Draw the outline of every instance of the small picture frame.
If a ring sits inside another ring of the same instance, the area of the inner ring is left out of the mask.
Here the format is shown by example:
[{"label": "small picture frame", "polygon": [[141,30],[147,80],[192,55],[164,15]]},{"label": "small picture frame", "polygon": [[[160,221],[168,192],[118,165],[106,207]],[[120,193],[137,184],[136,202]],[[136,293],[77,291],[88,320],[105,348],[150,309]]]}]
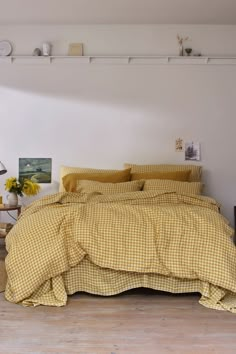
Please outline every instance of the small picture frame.
[{"label": "small picture frame", "polygon": [[69,47],[68,54],[70,56],[83,56],[83,44],[81,43],[71,43],[70,45],[69,43]]},{"label": "small picture frame", "polygon": [[179,138],[177,140],[176,138],[175,145],[175,151],[178,152],[182,152],[183,150],[183,139]]},{"label": "small picture frame", "polygon": [[29,179],[36,183],[51,183],[51,177],[52,159],[50,158],[19,158],[19,178],[20,180],[25,179]]},{"label": "small picture frame", "polygon": [[200,160],[200,144],[199,142],[193,143],[195,142],[187,142],[185,145],[185,160],[198,161]]}]

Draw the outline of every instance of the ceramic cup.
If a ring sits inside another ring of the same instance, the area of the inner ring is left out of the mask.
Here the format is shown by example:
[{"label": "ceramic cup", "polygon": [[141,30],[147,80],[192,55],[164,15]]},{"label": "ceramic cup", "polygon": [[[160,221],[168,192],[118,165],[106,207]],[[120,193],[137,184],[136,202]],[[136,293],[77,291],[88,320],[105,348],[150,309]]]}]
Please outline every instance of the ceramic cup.
[{"label": "ceramic cup", "polygon": [[44,43],[43,43],[42,47],[42,51],[44,56],[50,56],[51,48],[51,44],[47,42],[46,42]]}]

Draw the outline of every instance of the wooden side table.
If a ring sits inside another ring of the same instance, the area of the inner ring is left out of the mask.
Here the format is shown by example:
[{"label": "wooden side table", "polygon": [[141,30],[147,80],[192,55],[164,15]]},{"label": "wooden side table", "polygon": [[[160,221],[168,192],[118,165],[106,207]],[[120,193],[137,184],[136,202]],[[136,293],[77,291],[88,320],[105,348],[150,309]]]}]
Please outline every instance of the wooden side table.
[{"label": "wooden side table", "polygon": [[[21,212],[21,207],[22,207],[21,205],[13,206],[6,204],[1,204],[0,207],[0,212],[7,212],[16,210],[17,212],[17,216],[18,218]],[[6,236],[6,233],[1,233],[0,231],[0,238],[2,238]]]}]

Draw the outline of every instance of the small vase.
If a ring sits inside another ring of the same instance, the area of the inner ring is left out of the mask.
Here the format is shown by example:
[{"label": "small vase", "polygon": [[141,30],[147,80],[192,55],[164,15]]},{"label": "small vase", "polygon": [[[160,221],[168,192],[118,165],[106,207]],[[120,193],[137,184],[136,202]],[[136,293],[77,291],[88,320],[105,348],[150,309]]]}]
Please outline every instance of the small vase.
[{"label": "small vase", "polygon": [[179,56],[183,56],[184,54],[184,50],[183,45],[180,45],[179,48]]},{"label": "small vase", "polygon": [[9,206],[17,206],[18,204],[18,195],[16,193],[12,192],[10,192],[7,196],[7,198]]}]

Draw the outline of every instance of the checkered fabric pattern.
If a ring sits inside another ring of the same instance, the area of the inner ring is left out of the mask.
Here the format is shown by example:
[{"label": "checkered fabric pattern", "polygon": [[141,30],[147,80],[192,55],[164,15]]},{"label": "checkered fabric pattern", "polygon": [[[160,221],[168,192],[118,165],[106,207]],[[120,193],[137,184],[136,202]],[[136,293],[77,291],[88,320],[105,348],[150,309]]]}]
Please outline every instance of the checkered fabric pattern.
[{"label": "checkered fabric pattern", "polygon": [[180,181],[155,179],[151,179],[145,181],[143,189],[145,191],[154,191],[161,190],[174,191],[179,193],[196,194],[201,194],[202,188],[202,184],[199,182],[184,182]]},{"label": "checkered fabric pattern", "polygon": [[218,211],[219,206],[212,198],[163,191],[155,192],[150,191],[105,195],[74,193],[60,193],[45,197],[33,203],[23,211],[19,220],[7,236],[6,243],[8,254],[6,261],[8,280],[5,295],[7,300],[29,306],[42,304],[46,305],[61,306],[66,304],[67,295],[81,290],[96,294],[107,295],[115,294],[131,288],[143,286],[171,292],[201,292],[200,303],[208,307],[236,312],[236,249],[231,239],[233,231]]},{"label": "checkered fabric pattern", "polygon": [[201,181],[201,177],[202,167],[198,165],[184,165],[164,164],[153,164],[139,165],[135,164],[125,163],[123,168],[131,168],[131,173],[137,173],[152,172],[156,171],[167,172],[182,171],[191,170],[191,173],[189,177],[189,181],[193,182],[194,181],[196,182]]},{"label": "checkered fabric pattern", "polygon": [[144,183],[145,182],[141,180],[125,182],[117,183],[106,183],[94,181],[86,180],[78,180],[77,183],[77,187],[76,191],[84,193],[98,192],[102,194],[110,194],[125,193],[129,192],[140,191],[143,187]]}]

